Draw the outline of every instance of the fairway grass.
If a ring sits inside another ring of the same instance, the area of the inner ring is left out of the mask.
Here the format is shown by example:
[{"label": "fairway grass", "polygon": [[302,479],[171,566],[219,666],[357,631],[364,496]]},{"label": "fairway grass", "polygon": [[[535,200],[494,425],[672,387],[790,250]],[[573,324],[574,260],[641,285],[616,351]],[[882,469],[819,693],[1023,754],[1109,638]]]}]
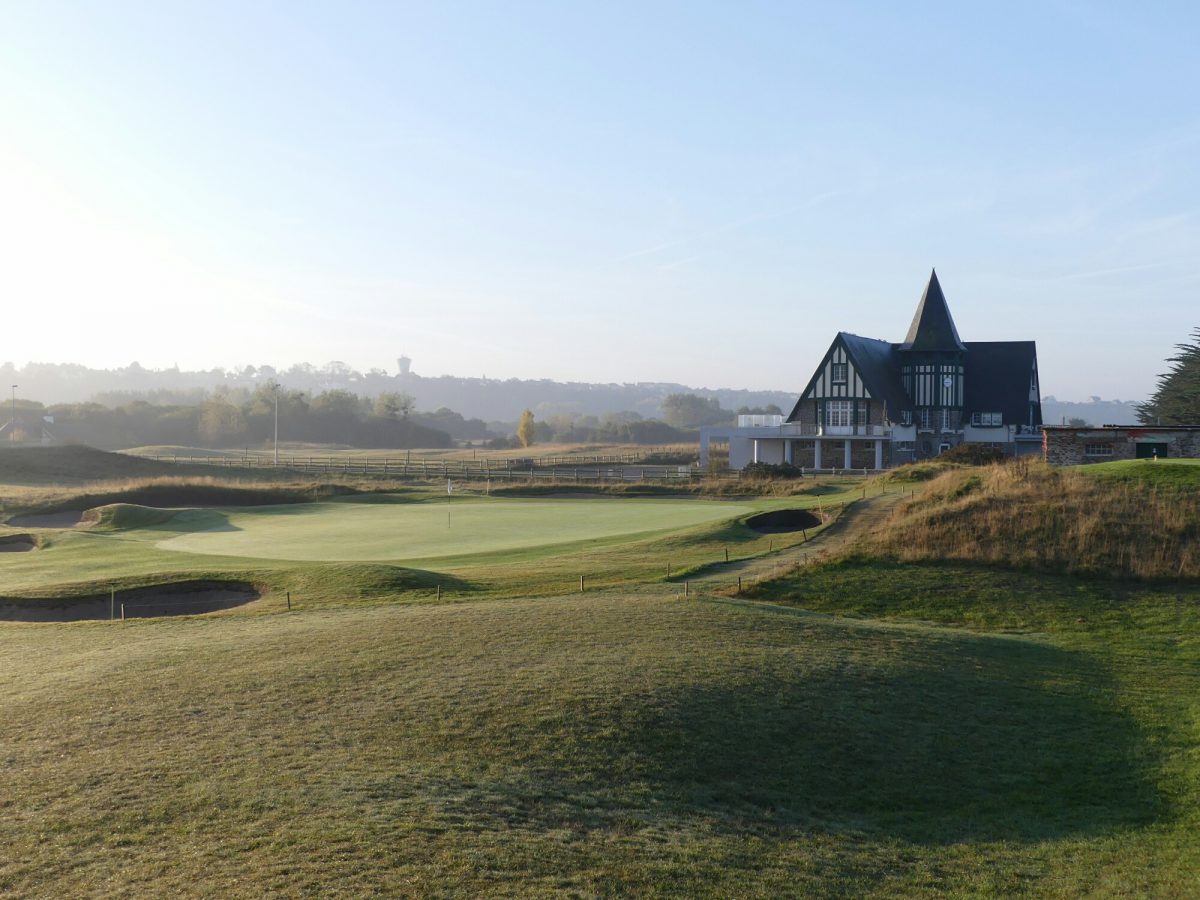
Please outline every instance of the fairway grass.
[{"label": "fairway grass", "polygon": [[202,529],[158,542],[159,549],[190,553],[297,561],[380,561],[433,560],[440,557],[472,555],[680,530],[753,513],[755,506],[715,501],[590,499],[462,499],[397,504],[341,502],[258,508],[224,512],[219,523],[212,523],[211,514],[179,515],[173,528],[185,528],[194,520]]},{"label": "fairway grass", "polygon": [[1125,667],[1115,674],[1098,655],[1044,638],[982,635],[948,629],[840,620],[745,604],[608,595],[538,601],[311,611],[256,618],[230,616],[153,622],[0,628],[2,737],[0,892],[54,896],[119,893],[196,896],[485,894],[496,895],[912,896],[1035,893],[1042,896],[1185,894],[1192,886],[1195,838],[1189,834],[1195,769],[1175,740],[1196,725],[1156,721],[1178,705]]}]

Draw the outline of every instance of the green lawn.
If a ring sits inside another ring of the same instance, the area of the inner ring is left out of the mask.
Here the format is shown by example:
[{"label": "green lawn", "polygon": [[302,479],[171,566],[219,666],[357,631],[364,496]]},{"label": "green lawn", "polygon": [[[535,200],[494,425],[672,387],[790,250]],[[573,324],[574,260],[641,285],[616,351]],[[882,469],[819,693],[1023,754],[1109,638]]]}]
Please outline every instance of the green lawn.
[{"label": "green lawn", "polygon": [[1115,482],[1147,483],[1162,487],[1181,489],[1200,489],[1200,460],[1167,458],[1159,460],[1128,460],[1077,466],[1075,470],[1097,478]]},{"label": "green lawn", "polygon": [[548,500],[452,498],[449,502],[432,501],[396,504],[340,502],[252,508],[238,511],[183,513],[164,528],[175,529],[200,528],[159,542],[158,548],[180,552],[264,559],[311,561],[370,561],[433,560],[441,557],[481,554],[673,531],[753,513],[754,505],[688,500],[559,499]]},{"label": "green lawn", "polygon": [[[668,565],[675,577],[722,560],[756,556],[804,541],[802,534],[761,535],[738,521],[754,511],[797,506],[828,507],[850,496],[843,488],[817,494],[765,500],[626,499],[600,496],[587,499],[455,498],[450,505],[450,528],[446,526],[447,501],[415,493],[398,496],[374,495],[332,502],[263,507],[185,509],[171,512],[125,504],[103,508],[99,529],[38,531],[43,547],[33,552],[0,554],[0,599],[105,595],[113,583],[120,589],[183,579],[236,579],[258,584],[266,596],[253,610],[278,608],[290,590],[296,602],[311,605],[429,600],[440,583],[448,597],[536,596],[576,589],[582,574],[594,588],[663,582]],[[23,529],[0,529],[1,535]]]},{"label": "green lawn", "polygon": [[[0,581],[7,596],[58,596],[181,578],[240,578],[264,586],[266,598],[244,609],[200,617],[104,623],[0,624],[0,895],[342,896],[486,895],[491,896],[1198,897],[1200,889],[1200,587],[1189,581],[1140,582],[1076,578],[978,565],[857,558],[804,568],[752,586],[744,598],[705,594],[684,601],[663,572],[720,571],[721,559],[760,556],[803,537],[758,535],[738,521],[753,510],[837,502],[845,493],[762,500],[456,499],[445,529],[446,500],[414,494],[272,508],[192,510],[171,516],[135,505],[107,509],[96,531],[41,532],[42,550],[0,554]],[[178,552],[190,540],[204,552]]]},{"label": "green lawn", "polygon": [[729,602],[682,601],[648,593],[421,607],[394,606],[148,622],[0,628],[7,677],[1,682],[0,891],[61,896],[109,893],[256,896],[270,893],[360,896],[370,894],[818,896],[1184,895],[1194,888],[1195,834],[1195,721],[1164,716],[1195,709],[1195,696],[1172,696],[1180,681],[1157,684],[1147,674],[1173,670],[1157,660],[1144,672],[1044,636],[990,636],[951,629],[842,620]]}]

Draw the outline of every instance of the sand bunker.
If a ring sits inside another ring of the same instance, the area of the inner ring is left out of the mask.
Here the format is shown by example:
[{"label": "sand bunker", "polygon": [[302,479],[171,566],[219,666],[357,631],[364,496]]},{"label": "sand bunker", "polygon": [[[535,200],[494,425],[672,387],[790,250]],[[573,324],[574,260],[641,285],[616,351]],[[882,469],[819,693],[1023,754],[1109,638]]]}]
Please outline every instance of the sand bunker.
[{"label": "sand bunker", "polygon": [[9,552],[26,552],[36,549],[37,544],[32,535],[26,534],[18,534],[0,536],[0,553]]},{"label": "sand bunker", "polygon": [[124,605],[126,619],[201,614],[241,606],[259,598],[261,593],[252,585],[242,582],[205,582],[176,583],[115,592],[115,602],[110,601],[110,596],[35,600],[0,601],[0,620],[31,622],[56,622],[110,619],[110,614],[119,620]]},{"label": "sand bunker", "polygon": [[29,528],[60,528],[64,529],[77,527],[84,519],[84,510],[70,510],[48,513],[35,513],[18,515],[9,519],[6,524],[16,527]]},{"label": "sand bunker", "polygon": [[746,520],[747,526],[760,533],[769,534],[794,532],[816,527],[821,524],[820,518],[810,510],[802,509],[782,509],[763,513],[753,516]]}]

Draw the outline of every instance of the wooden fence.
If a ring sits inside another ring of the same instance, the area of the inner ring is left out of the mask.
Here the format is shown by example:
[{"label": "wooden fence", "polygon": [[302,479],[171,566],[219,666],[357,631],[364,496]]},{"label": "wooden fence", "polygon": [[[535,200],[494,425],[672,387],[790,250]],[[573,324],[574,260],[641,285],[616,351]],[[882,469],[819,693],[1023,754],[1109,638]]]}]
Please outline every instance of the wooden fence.
[{"label": "wooden fence", "polygon": [[[739,472],[712,473],[694,466],[632,463],[614,461],[608,464],[597,464],[584,457],[557,457],[462,460],[433,460],[424,458],[363,456],[302,456],[281,454],[277,468],[306,473],[425,479],[477,479],[518,480],[528,482],[630,482],[637,481],[690,482],[694,480],[739,480],[743,475]],[[239,456],[153,456],[156,461],[182,464],[245,469],[276,469],[272,454],[248,454]],[[875,469],[801,469],[803,475],[867,476],[875,473]]]}]

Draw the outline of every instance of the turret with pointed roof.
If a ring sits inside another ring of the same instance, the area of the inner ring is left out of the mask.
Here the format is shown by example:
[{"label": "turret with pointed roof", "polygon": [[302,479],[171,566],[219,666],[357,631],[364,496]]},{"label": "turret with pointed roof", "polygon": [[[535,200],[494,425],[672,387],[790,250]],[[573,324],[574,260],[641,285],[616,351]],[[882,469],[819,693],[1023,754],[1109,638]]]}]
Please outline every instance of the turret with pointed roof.
[{"label": "turret with pointed roof", "polygon": [[904,342],[899,349],[915,351],[942,351],[965,352],[966,348],[959,337],[934,268],[916,311]]},{"label": "turret with pointed roof", "polygon": [[929,427],[948,432],[958,431],[965,398],[964,372],[968,349],[959,336],[935,270],[931,270],[930,278],[916,310],[905,341],[898,346],[901,380],[919,421]]}]

